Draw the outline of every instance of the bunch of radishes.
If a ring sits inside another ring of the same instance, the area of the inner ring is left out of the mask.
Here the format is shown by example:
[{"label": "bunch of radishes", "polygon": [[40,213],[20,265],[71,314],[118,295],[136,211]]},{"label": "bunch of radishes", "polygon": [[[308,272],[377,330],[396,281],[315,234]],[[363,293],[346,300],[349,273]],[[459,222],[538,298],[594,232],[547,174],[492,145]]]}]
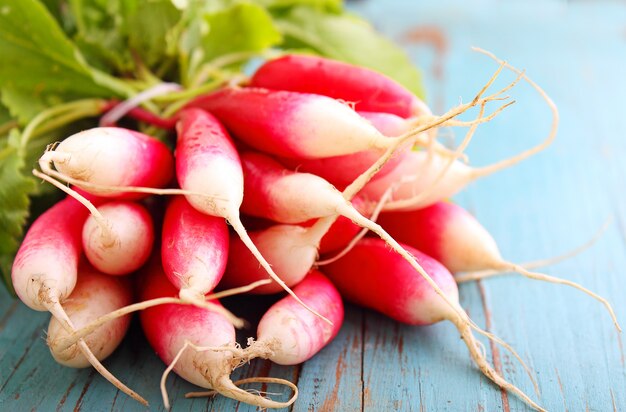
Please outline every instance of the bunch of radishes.
[{"label": "bunch of radishes", "polygon": [[[47,341],[56,361],[78,368],[90,364],[124,392],[145,404],[145,400],[117,380],[99,363],[123,340],[131,312],[139,309],[146,338],[163,361],[183,379],[229,397],[266,408],[289,406],[297,397],[297,388],[288,381],[259,378],[232,383],[231,370],[258,356],[287,366],[304,362],[332,341],[343,321],[343,298],[409,324],[426,325],[448,319],[456,325],[479,369],[496,384],[517,394],[535,408],[541,407],[492,369],[471,330],[502,341],[477,327],[459,305],[457,285],[450,271],[513,270],[530,277],[565,283],[503,260],[492,237],[468,212],[446,200],[475,179],[522,160],[546,147],[555,136],[558,114],[543,91],[521,73],[545,98],[555,113],[553,129],[542,145],[489,167],[471,168],[461,161],[462,152],[478,125],[494,117],[505,105],[485,116],[486,104],[506,98],[502,94],[516,82],[491,95],[483,96],[505,63],[471,102],[456,107],[441,116],[434,116],[423,102],[394,81],[373,71],[317,57],[290,55],[263,64],[245,87],[229,86],[189,102],[171,120],[147,116],[138,107],[127,114],[163,127],[175,127],[175,152],[154,138],[135,131],[114,127],[94,128],[69,137],[45,153],[35,174],[70,194],[37,219],[28,232],[13,264],[12,278],[15,290],[24,303],[36,310],[48,310],[53,314]],[[243,348],[235,341],[235,328],[243,322],[221,306],[217,298],[236,293],[272,294],[284,290],[290,294],[271,307],[259,322],[256,339]],[[284,383],[295,391],[289,402],[277,402],[236,386],[251,381]],[[454,152],[435,141],[437,126],[470,126],[464,143]],[[164,217],[157,220],[139,200],[149,195],[168,195]],[[463,122],[455,117],[473,106],[480,109],[476,120]],[[138,302],[133,304],[130,281],[121,276],[140,270],[135,279]],[[371,230],[377,237],[353,241],[361,227]]]}]

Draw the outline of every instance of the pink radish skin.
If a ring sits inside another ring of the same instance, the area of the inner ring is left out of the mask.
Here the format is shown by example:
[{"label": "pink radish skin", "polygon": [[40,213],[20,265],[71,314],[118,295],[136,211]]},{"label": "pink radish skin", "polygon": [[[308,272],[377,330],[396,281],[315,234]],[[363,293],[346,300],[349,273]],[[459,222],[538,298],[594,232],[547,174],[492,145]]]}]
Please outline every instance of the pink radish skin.
[{"label": "pink radish skin", "polygon": [[[380,150],[368,150],[351,154],[318,159],[299,159],[281,158],[281,163],[301,172],[311,173],[322,177],[340,190],[344,189],[373,164],[383,155],[384,151]],[[400,136],[410,130],[411,124],[407,120],[392,114],[371,112],[359,112],[359,114],[366,119],[384,135],[390,137]],[[401,160],[406,150],[399,149],[371,180],[376,180],[384,176],[394,169]]]},{"label": "pink radish skin", "polygon": [[163,225],[161,252],[163,267],[168,279],[180,292],[180,298],[195,300],[201,299],[208,293],[213,290],[222,277],[226,266],[229,242],[228,228],[223,218],[206,215],[193,208],[183,196],[176,196],[167,207]]},{"label": "pink radish skin", "polygon": [[[134,186],[158,188],[164,187],[171,180],[173,167],[173,156],[165,144],[147,135],[123,128],[109,127],[101,127],[87,130],[68,137],[59,144],[54,151],[45,153],[54,161],[55,168],[64,175],[94,184],[109,186]],[[109,189],[101,189],[90,187],[86,185],[77,185],[87,192],[106,197],[112,197],[137,198],[145,195],[137,193],[126,193]]]},{"label": "pink radish skin", "polygon": [[[219,313],[194,306],[168,304],[149,308],[140,313],[141,324],[147,339],[159,357],[167,364],[171,364],[187,342],[199,346],[225,349],[221,351],[196,351],[190,348],[183,352],[173,369],[180,377],[196,385],[214,390],[225,396],[264,408],[277,408],[289,406],[293,402],[276,402],[245,391],[234,385],[230,378],[231,371],[239,365],[240,359],[233,355],[243,350],[236,348],[235,330],[232,324]],[[178,292],[167,279],[157,262],[151,262],[140,281],[139,289],[141,299],[146,300],[155,298],[176,296]],[[216,300],[212,303],[219,304]]]},{"label": "pink radish skin", "polygon": [[[250,232],[250,237],[254,243],[272,266],[276,273],[280,273],[282,279],[288,287],[296,286],[306,275],[316,261],[318,253],[317,247],[323,234],[295,225],[275,225],[264,230]],[[221,289],[239,287],[267,278],[266,272],[259,266],[258,262],[238,237],[231,236],[228,262],[224,276],[220,285]],[[270,294],[282,291],[282,287],[275,282],[260,286],[251,291],[252,294]]]},{"label": "pink radish skin", "polygon": [[496,268],[502,265],[503,261],[495,241],[483,226],[469,213],[460,206],[447,202],[438,202],[430,206],[419,210],[407,212],[395,212],[383,213],[377,221],[396,239],[420,250],[436,259],[452,272],[471,271]]},{"label": "pink radish skin", "polygon": [[[515,393],[536,409],[541,408],[516,387],[505,380],[488,364],[473,335],[470,327],[456,311],[452,309],[408,263],[395,253],[380,239],[362,239],[347,255],[325,267],[325,271],[344,298],[351,302],[380,312],[400,322],[412,325],[427,325],[447,320],[455,324],[467,346],[474,361],[482,372],[500,387]],[[458,304],[458,288],[451,273],[439,262],[411,247],[405,246],[448,297],[460,309],[463,316],[468,317]]]},{"label": "pink radish skin", "polygon": [[251,86],[273,89],[319,94],[353,103],[357,110],[374,111],[390,113],[406,118],[430,112],[423,102],[400,84],[382,74],[372,70],[333,60],[316,56],[296,55],[288,55],[267,62],[258,69],[251,80]]},{"label": "pink radish skin", "polygon": [[392,141],[379,132],[367,121],[360,116],[351,108],[331,98],[319,95],[254,88],[226,88],[211,94],[202,96],[189,103],[188,107],[199,107],[211,112],[237,137],[256,149],[279,156],[303,159],[319,158],[349,154],[369,149],[385,149],[391,146]]},{"label": "pink radish skin", "polygon": [[70,295],[76,285],[78,262],[82,249],[81,235],[83,225],[88,215],[88,211],[77,201],[69,196],[59,202],[44,213],[31,225],[19,249],[14,261],[12,269],[12,283],[19,298],[29,307],[38,311],[48,311],[54,306],[58,305]]},{"label": "pink radish skin", "polygon": [[[129,280],[109,276],[83,264],[79,269],[78,281],[68,300],[62,304],[68,316],[76,327],[80,328],[98,317],[132,303],[132,291]],[[131,315],[127,315],[107,323],[85,338],[86,345],[91,348],[97,360],[104,360],[117,348],[123,339],[129,327]],[[90,362],[80,351],[76,344],[63,351],[56,350],[55,341],[68,335],[57,319],[52,317],[48,328],[47,342],[53,357],[59,363],[65,366],[76,368],[84,368],[90,366]]]},{"label": "pink radish skin", "polygon": [[[67,197],[39,216],[29,229],[15,257],[12,268],[12,282],[17,295],[28,307],[40,311],[50,311],[68,333],[75,330],[71,320],[67,315],[61,304],[73,291],[77,281],[78,263],[82,248],[82,228],[89,212],[82,205],[72,197]],[[142,404],[147,405],[147,401],[122,383],[108,372],[91,351],[82,338],[77,344],[83,354],[100,374],[119,389]],[[100,204],[99,200],[92,197],[91,201]]]},{"label": "pink radish skin", "polygon": [[205,214],[224,218],[230,223],[242,242],[275,283],[279,285],[298,300],[289,287],[276,273],[250,237],[241,222],[239,212],[243,200],[244,186],[243,172],[239,156],[228,133],[216,118],[204,110],[192,108],[183,110],[180,114],[180,120],[177,125],[176,170],[178,180],[182,188],[193,192],[206,194],[206,196],[191,195],[186,197],[189,203],[197,210]]},{"label": "pink radish skin", "polygon": [[293,291],[311,307],[314,308],[333,322],[332,326],[322,321],[298,304],[292,297],[288,296],[275,303],[263,316],[257,328],[257,336],[258,340],[255,345],[267,343],[273,346],[273,353],[268,358],[273,362],[283,365],[295,365],[306,361],[316,354],[336,336],[343,322],[344,312],[343,303],[338,291],[326,277],[317,271],[311,270],[306,277]]},{"label": "pink radish skin", "polygon": [[88,260],[94,267],[104,273],[112,275],[123,275],[134,272],[145,263],[150,255],[154,241],[154,230],[151,216],[145,208],[137,203],[126,201],[113,201],[100,206],[98,210],[107,222],[111,230],[115,235],[115,241],[111,243],[103,233],[102,228],[93,216],[88,217],[83,228],[83,233],[82,237],[84,250]]}]

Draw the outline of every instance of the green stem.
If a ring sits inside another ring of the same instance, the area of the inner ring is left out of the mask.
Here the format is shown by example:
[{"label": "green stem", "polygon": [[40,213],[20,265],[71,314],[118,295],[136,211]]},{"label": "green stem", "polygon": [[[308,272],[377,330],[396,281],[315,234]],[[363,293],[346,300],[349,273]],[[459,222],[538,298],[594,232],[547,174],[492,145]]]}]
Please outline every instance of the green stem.
[{"label": "green stem", "polygon": [[216,89],[224,83],[228,79],[216,79],[197,88],[181,91],[183,92],[173,93],[162,97],[173,98],[174,103],[170,104],[163,112],[163,117],[169,117],[173,115],[192,99],[201,94],[207,93]]},{"label": "green stem", "polygon": [[0,125],[0,135],[3,135],[12,129],[18,126],[18,122],[14,120],[12,120]]},{"label": "green stem", "polygon": [[[100,114],[102,110],[103,100],[99,99],[84,99],[67,103],[49,108],[41,112],[30,121],[22,133],[19,150],[21,156],[25,155],[27,146],[29,141],[34,135],[41,134],[42,129],[48,131],[52,129],[48,126],[49,122],[56,128],[67,124],[68,119],[72,121],[82,118]],[[62,119],[65,123],[59,122],[56,117]]]}]

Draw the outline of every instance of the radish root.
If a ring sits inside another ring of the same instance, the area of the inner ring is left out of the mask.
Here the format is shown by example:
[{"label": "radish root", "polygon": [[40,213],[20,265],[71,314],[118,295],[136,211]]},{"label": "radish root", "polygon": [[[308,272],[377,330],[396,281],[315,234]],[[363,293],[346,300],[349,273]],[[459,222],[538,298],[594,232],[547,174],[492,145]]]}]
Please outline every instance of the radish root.
[{"label": "radish root", "polygon": [[[536,403],[517,387],[507,381],[490,366],[484,355],[479,349],[480,347],[477,342],[471,331],[468,320],[463,318],[458,318],[456,319],[451,319],[459,331],[470,353],[470,355],[482,373],[500,387],[516,395],[530,406],[539,411],[546,411]],[[468,318],[466,314],[464,318]]]},{"label": "radish root", "polygon": [[252,241],[240,220],[238,214],[231,215],[233,217],[227,219],[244,244],[250,251],[261,265],[267,272],[272,279],[277,283],[301,305],[313,314],[332,326],[331,321],[303,302],[285,283],[273,270],[269,264]]},{"label": "radish root", "polygon": [[[84,340],[80,339],[77,343],[80,350],[94,368],[106,379],[118,389],[143,405],[148,407],[148,402],[144,398],[128,387],[107,370],[95,356]],[[48,304],[48,310],[60,323],[68,333],[72,333],[75,329],[73,324],[63,308],[56,298],[47,298]]]},{"label": "radish root", "polygon": [[[233,383],[230,378],[230,372],[240,365],[242,359],[248,359],[249,355],[248,351],[236,346],[204,347],[196,345],[189,341],[185,341],[183,346],[165,370],[161,378],[160,387],[165,408],[169,411],[170,407],[169,397],[167,393],[166,382],[168,376],[180,359],[185,351],[190,348],[197,352],[204,352],[208,351],[221,352],[231,352],[233,356],[229,363],[228,359],[223,366],[223,374],[219,376],[205,376],[208,383],[215,389],[207,393],[210,395],[219,393],[230,398],[263,408],[284,408],[290,406],[298,398],[298,390],[295,384],[283,379],[259,377],[243,379]],[[252,383],[254,382],[278,383],[290,387],[294,393],[288,401],[284,402],[279,402],[268,399],[262,396],[253,394],[242,389],[237,386],[239,384]],[[197,396],[206,396],[207,392],[191,393],[200,395]]]},{"label": "radish root", "polygon": [[[237,317],[226,309],[218,305],[205,301],[198,302],[197,300],[189,301],[181,298],[169,297],[161,297],[130,305],[109,313],[96,319],[83,327],[56,341],[55,344],[61,351],[66,349],[72,345],[78,340],[90,334],[103,324],[122,316],[137,311],[164,304],[179,304],[196,306],[219,313],[226,317],[234,326],[240,328],[245,325],[245,321]],[[270,283],[268,279],[263,279],[242,287],[232,289],[205,296],[204,300],[212,300],[224,297],[247,292],[257,287]]]}]

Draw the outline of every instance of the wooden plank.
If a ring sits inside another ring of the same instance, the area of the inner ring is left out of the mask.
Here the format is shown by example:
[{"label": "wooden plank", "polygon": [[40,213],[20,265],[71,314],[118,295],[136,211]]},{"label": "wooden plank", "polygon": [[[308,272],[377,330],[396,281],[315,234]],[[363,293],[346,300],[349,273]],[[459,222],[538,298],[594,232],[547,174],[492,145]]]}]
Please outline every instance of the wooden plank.
[{"label": "wooden plank", "polygon": [[300,391],[300,395],[292,410],[296,412],[303,411],[361,411],[363,394],[363,355],[364,351],[363,332],[363,310],[347,304],[344,325],[333,342],[313,358],[302,365],[298,386]]}]

